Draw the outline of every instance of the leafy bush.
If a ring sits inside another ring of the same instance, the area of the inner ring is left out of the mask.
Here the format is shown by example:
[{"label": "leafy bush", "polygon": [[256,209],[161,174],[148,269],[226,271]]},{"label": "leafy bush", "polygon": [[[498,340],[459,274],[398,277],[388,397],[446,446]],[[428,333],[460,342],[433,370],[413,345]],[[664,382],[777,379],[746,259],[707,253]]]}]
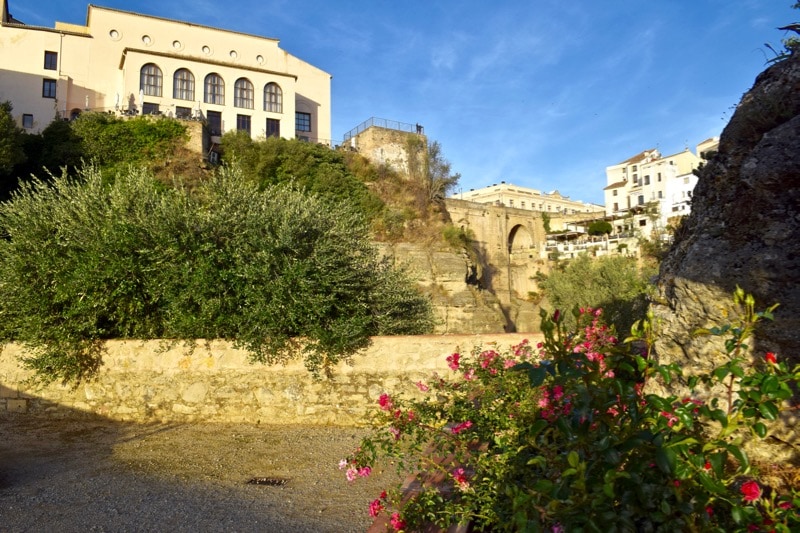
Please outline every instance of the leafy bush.
[{"label": "leafy bush", "polygon": [[0,337],[24,342],[32,351],[26,363],[46,379],[78,380],[97,366],[97,340],[113,338],[229,339],[250,351],[255,361],[277,363],[297,354],[295,340],[301,339],[306,366],[315,373],[367,346],[371,335],[425,333],[433,326],[430,302],[418,293],[410,280],[377,257],[362,217],[344,204],[335,204],[283,187],[270,186],[260,190],[233,169],[227,169],[192,193],[159,186],[148,173],[136,169],[106,185],[95,168],[89,168],[76,180],[64,175],[54,178],[52,186],[37,180],[23,186],[11,201],[0,206]]},{"label": "leafy bush", "polygon": [[124,172],[129,165],[146,166],[155,160],[164,159],[186,140],[186,127],[178,120],[162,117],[156,118],[141,116],[125,120],[106,113],[88,112],[80,115],[72,124],[72,131],[80,138],[85,158],[107,171],[109,178],[118,172]]},{"label": "leafy bush", "polygon": [[589,224],[588,230],[588,234],[595,236],[607,234],[610,234],[613,229],[611,223],[604,221],[594,221]]},{"label": "leafy bush", "polygon": [[236,162],[246,177],[264,187],[275,185],[288,185],[336,202],[345,202],[362,212],[367,219],[371,220],[379,215],[383,208],[383,202],[367,188],[365,184],[350,173],[341,153],[319,144],[273,137],[255,141],[245,132],[229,132],[222,137],[222,145],[225,159],[230,162]]},{"label": "leafy bush", "polygon": [[[778,419],[800,377],[800,366],[792,370],[772,352],[752,361],[747,355],[747,340],[759,320],[771,318],[771,309],[756,314],[752,299],[740,290],[733,296],[738,317],[733,324],[705,332],[727,336],[725,363],[704,374],[685,376],[693,391],[689,397],[648,394],[647,381],[684,379],[678,365],[660,365],[651,357],[652,317],[638,324],[632,337],[621,344],[601,320],[601,310],[581,309],[576,330],[566,330],[562,314],[542,315],[545,340],[534,349],[526,341],[504,352],[477,347],[469,354],[455,353],[446,358],[453,377],[434,376],[429,383],[417,383],[425,398],[411,402],[386,393],[380,396],[375,432],[351,456],[339,462],[349,481],[368,475],[379,457],[394,460],[401,471],[417,472],[418,490],[405,495],[396,489],[382,492],[369,506],[371,516],[386,515],[387,525],[396,530],[419,531],[428,525],[470,524],[473,531],[799,531],[800,488],[769,486],[742,448],[745,437],[762,438],[768,434],[766,423]],[[712,395],[719,387],[725,392],[721,399]]]},{"label": "leafy bush", "polygon": [[[563,270],[555,270],[539,283],[552,307],[560,309],[568,309],[572,306],[602,308],[607,321],[615,326],[618,331],[628,331],[635,320],[643,314],[647,301],[647,297],[652,287],[648,277],[656,272],[646,269],[641,271],[635,258],[615,256],[609,256],[593,259],[585,255],[581,255],[568,263]],[[574,327],[575,323],[573,315],[568,313],[565,317],[567,327]]]}]

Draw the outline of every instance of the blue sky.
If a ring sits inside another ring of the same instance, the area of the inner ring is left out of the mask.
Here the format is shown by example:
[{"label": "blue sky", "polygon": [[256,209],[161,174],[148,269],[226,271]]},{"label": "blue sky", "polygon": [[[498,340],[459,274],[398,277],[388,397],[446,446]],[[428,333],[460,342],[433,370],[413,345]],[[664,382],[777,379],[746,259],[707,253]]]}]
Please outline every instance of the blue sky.
[{"label": "blue sky", "polygon": [[[100,0],[95,4],[276,38],[284,50],[332,74],[332,137],[337,143],[346,132],[371,117],[423,125],[430,140],[440,142],[444,156],[461,176],[460,188],[467,190],[505,181],[546,191],[557,190],[573,199],[602,203],[606,166],[616,164],[646,148],[657,147],[666,155],[681,151],[709,137],[719,135],[737,103],[773,54],[764,43],[779,49],[784,33],[775,28],[800,19],[800,12],[791,8],[795,0],[508,0],[394,1],[244,0],[225,2],[206,0]],[[87,2],[75,0],[9,0],[11,14],[26,23],[52,27],[55,20],[85,24]]]}]

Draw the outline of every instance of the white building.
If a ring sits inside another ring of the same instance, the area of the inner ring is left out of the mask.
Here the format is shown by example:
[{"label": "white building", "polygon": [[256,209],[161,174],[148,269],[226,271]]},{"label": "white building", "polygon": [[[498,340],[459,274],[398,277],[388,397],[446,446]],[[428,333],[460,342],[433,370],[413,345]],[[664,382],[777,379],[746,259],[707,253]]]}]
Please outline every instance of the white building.
[{"label": "white building", "polygon": [[182,118],[200,118],[206,121],[213,139],[229,130],[245,130],[253,136],[277,136],[329,143],[331,138],[331,118],[330,75],[280,49],[278,40],[179,21],[90,5],[85,26],[56,22],[54,28],[29,26],[12,17],[6,0],[0,0],[2,4],[0,27],[0,101],[10,100],[17,123],[31,134],[40,131],[55,118],[71,118],[85,110],[125,114],[161,114]]},{"label": "white building", "polygon": [[501,205],[514,208],[553,213],[559,213],[567,215],[584,213],[593,214],[602,214],[604,210],[603,206],[570,199],[569,197],[562,196],[557,190],[547,193],[534,189],[515,185],[501,181],[500,183],[478,189],[471,189],[467,192],[460,192],[452,196],[455,198],[483,204]]},{"label": "white building", "polygon": [[697,145],[697,154],[691,152],[688,148],[682,152],[663,157],[657,149],[647,149],[620,163],[606,168],[607,184],[604,190],[605,196],[605,215],[614,220],[615,232],[620,233],[637,230],[644,237],[649,237],[664,230],[673,217],[686,215],[690,212],[693,189],[697,183],[697,177],[694,173],[717,148],[719,139],[715,137],[706,140]]}]

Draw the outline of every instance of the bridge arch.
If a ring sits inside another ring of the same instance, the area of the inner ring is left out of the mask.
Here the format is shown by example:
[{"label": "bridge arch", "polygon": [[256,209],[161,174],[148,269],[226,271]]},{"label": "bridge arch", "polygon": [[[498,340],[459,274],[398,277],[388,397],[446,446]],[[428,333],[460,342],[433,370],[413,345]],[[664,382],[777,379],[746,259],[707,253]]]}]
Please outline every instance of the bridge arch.
[{"label": "bridge arch", "polygon": [[534,247],[534,239],[527,227],[521,224],[516,224],[510,231],[508,238],[508,247],[510,254],[519,251],[527,251]]}]

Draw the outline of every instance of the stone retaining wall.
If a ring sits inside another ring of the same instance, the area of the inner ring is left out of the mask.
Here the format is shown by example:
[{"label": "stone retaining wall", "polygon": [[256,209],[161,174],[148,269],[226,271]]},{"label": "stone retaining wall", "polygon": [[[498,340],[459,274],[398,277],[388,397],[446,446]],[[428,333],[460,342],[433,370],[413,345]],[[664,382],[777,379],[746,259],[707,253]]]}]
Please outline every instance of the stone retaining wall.
[{"label": "stone retaining wall", "polygon": [[77,386],[54,384],[39,388],[26,383],[32,374],[19,365],[20,345],[5,345],[0,352],[0,415],[11,412],[60,417],[84,414],[98,415],[112,419],[142,422],[184,422],[199,421],[282,424],[362,425],[382,392],[415,394],[417,380],[428,380],[434,372],[450,374],[445,358],[455,351],[469,352],[476,345],[504,348],[526,339],[536,343],[539,336],[519,334],[473,335],[374,337],[371,347],[354,356],[352,365],[338,364],[330,378],[315,381],[299,360],[286,365],[270,366],[250,363],[245,351],[235,349],[226,341],[200,342],[191,354],[183,345],[166,348],[158,341],[108,341],[101,370],[93,379]]}]

